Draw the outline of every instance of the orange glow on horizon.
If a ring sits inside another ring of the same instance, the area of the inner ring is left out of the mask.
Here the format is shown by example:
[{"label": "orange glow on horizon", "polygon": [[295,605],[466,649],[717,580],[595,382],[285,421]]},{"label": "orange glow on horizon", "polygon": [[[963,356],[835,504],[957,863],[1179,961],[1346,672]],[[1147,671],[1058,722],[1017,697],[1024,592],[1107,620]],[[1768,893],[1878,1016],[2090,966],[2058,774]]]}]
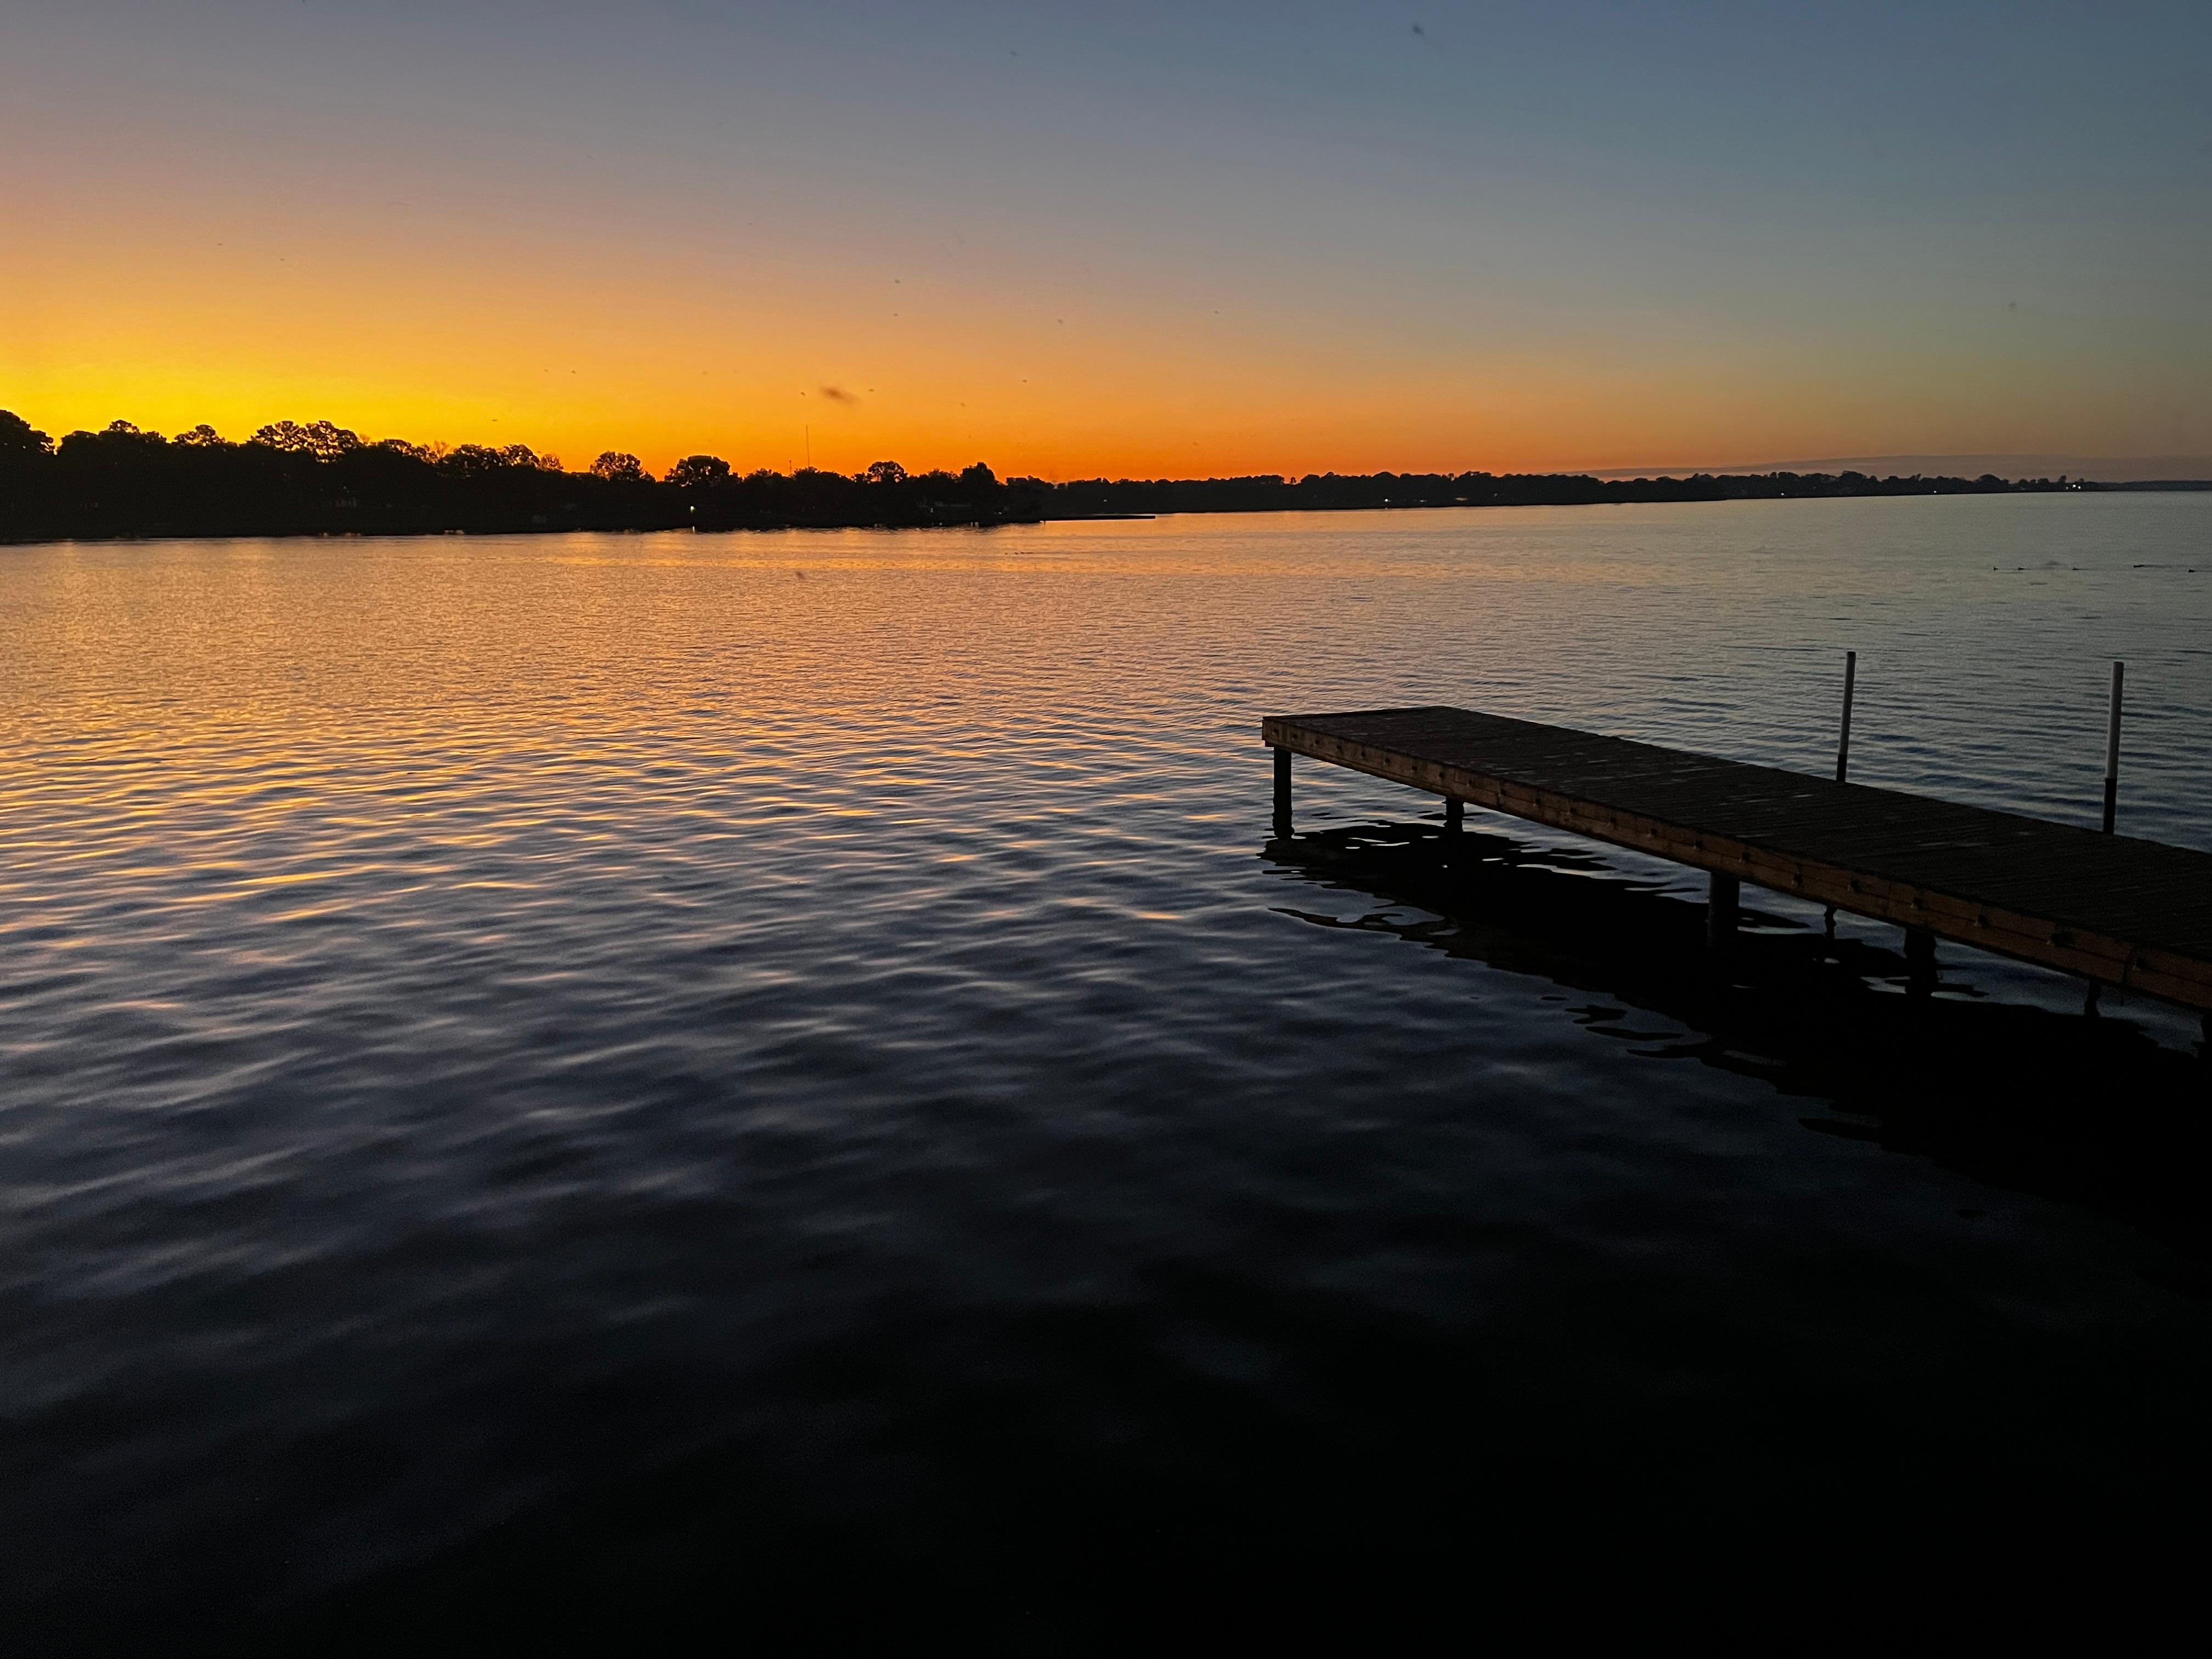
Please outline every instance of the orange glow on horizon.
[{"label": "orange glow on horizon", "polygon": [[[2050,42],[2052,98],[1975,106],[1947,81],[1902,85],[1888,57],[1782,48],[1787,33],[1652,21],[1592,31],[1548,8],[1491,20],[1480,52],[1327,7],[1263,32],[1182,7],[1175,28],[1139,26],[1109,9],[1014,21],[896,9],[534,7],[527,30],[495,7],[106,9],[50,5],[13,17],[0,65],[0,403],[56,435],[122,419],[168,433],[204,422],[236,439],[271,421],[330,419],[372,438],[526,445],[579,467],[611,448],[654,468],[706,451],[741,469],[967,466],[1054,477],[1717,467],[1827,456],[2202,454],[2211,440],[2195,176],[2172,168],[2173,134],[2201,125],[2196,84],[2109,70],[2110,107],[2078,94],[2079,30]],[[1841,140],[1826,114],[1889,97],[1887,163]],[[1832,97],[1777,97],[1798,73],[1844,75]],[[2183,61],[2107,30],[2103,46]]]},{"label": "orange glow on horizon", "polygon": [[2130,404],[2081,394],[2004,356],[1849,349],[1838,341],[1649,330],[1643,319],[1593,319],[1565,335],[1528,339],[1475,331],[1431,339],[1363,328],[1320,333],[1277,307],[1189,308],[1142,292],[1046,297],[979,262],[901,278],[842,261],[815,268],[765,256],[732,264],[721,246],[681,247],[644,266],[623,246],[590,249],[513,227],[465,230],[439,220],[444,257],[427,259],[376,230],[298,223],[271,210],[232,217],[217,237],[167,212],[82,216],[0,257],[0,297],[19,325],[0,337],[4,404],[56,435],[119,418],[170,434],[204,421],[236,440],[269,421],[330,419],[373,439],[527,445],[579,469],[603,449],[630,451],[657,471],[688,453],[715,453],[742,471],[814,465],[848,474],[885,458],[916,471],[986,461],[1001,475],[1146,477],[1323,471],[1546,471],[1754,462],[1801,456],[2124,446]]}]

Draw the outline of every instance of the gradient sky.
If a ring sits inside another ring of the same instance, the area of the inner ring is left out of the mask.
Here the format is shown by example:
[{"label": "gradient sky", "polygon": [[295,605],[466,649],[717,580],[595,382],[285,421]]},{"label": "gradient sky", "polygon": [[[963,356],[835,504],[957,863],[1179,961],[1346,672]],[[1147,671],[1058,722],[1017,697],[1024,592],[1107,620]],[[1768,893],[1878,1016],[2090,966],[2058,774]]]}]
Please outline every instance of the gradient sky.
[{"label": "gradient sky", "polygon": [[167,432],[205,419],[235,438],[270,419],[331,417],[372,435],[532,444],[578,464],[613,446],[655,464],[703,448],[750,470],[813,461],[850,471],[877,458],[1054,475],[1626,466],[1923,453],[2212,453],[2212,5],[763,5],[297,0],[10,0],[0,15],[0,401],[56,434],[122,416]]}]

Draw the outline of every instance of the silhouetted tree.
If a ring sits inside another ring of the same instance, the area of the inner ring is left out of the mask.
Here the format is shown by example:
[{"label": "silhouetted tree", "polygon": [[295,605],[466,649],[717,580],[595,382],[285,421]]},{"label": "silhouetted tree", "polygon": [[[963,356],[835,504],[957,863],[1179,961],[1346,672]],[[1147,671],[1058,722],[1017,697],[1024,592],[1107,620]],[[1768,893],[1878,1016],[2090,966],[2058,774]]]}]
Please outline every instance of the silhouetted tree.
[{"label": "silhouetted tree", "polygon": [[678,460],[664,477],[665,483],[685,489],[710,488],[726,483],[732,476],[731,464],[719,457],[707,454],[695,454]]},{"label": "silhouetted tree", "polygon": [[305,454],[320,461],[329,461],[363,447],[358,434],[320,419],[306,426],[288,420],[263,426],[253,434],[249,442],[290,453]]},{"label": "silhouetted tree", "polygon": [[649,481],[650,476],[635,454],[609,450],[601,453],[590,465],[588,471],[593,476],[612,482],[635,483]]},{"label": "silhouetted tree", "polygon": [[965,469],[958,475],[959,482],[973,489],[986,489],[996,488],[998,481],[992,469],[987,465],[979,461]]},{"label": "silhouetted tree", "polygon": [[363,441],[352,430],[338,427],[326,420],[319,420],[307,428],[312,453],[319,460],[332,460],[342,455],[363,447]]},{"label": "silhouetted tree", "polygon": [[898,462],[889,460],[880,460],[869,465],[861,476],[861,481],[877,484],[896,484],[905,482],[908,477],[906,471]]},{"label": "silhouetted tree", "polygon": [[513,464],[507,451],[474,444],[462,444],[453,447],[438,459],[437,465],[441,471],[460,477],[475,477],[507,471]]},{"label": "silhouetted tree", "polygon": [[179,434],[171,441],[175,445],[193,448],[208,448],[225,446],[225,441],[211,425],[203,422]]},{"label": "silhouetted tree", "polygon": [[24,419],[11,411],[0,410],[0,454],[21,456],[47,456],[54,451],[53,440],[45,432],[33,428]]}]

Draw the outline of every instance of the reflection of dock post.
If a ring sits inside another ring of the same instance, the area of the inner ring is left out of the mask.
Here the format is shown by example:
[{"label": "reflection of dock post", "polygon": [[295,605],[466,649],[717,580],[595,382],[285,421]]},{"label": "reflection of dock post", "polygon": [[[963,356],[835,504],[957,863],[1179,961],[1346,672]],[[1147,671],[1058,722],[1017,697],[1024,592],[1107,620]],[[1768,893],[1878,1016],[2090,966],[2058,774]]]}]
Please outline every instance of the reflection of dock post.
[{"label": "reflection of dock post", "polygon": [[1710,877],[1710,892],[1706,921],[1707,946],[1716,956],[1726,953],[1735,933],[1740,907],[1741,883],[1737,877],[1714,871]]},{"label": "reflection of dock post", "polygon": [[1447,797],[1445,800],[1443,827],[1447,834],[1456,834],[1462,830],[1463,823],[1463,802],[1456,797]]},{"label": "reflection of dock post", "polygon": [[1274,783],[1273,819],[1275,835],[1279,838],[1288,839],[1292,834],[1292,757],[1290,749],[1276,746],[1273,750]]},{"label": "reflection of dock post", "polygon": [[1932,932],[1909,925],[1905,930],[1904,944],[1907,970],[1907,989],[1911,994],[1922,995],[1932,994],[1936,981],[1936,938]]}]

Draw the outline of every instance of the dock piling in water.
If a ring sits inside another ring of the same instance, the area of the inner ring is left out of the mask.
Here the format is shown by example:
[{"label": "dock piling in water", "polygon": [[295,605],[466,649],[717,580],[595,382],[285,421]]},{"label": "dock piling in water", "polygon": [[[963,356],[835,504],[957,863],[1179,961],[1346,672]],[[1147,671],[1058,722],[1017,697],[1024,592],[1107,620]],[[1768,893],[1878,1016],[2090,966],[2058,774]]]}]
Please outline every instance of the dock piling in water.
[{"label": "dock piling in water", "polygon": [[1717,957],[1726,955],[1737,928],[1741,896],[1740,878],[1717,871],[1711,873],[1706,921],[1706,939],[1709,950]]},{"label": "dock piling in water", "polygon": [[1289,748],[1278,745],[1273,750],[1274,799],[1273,803],[1274,832],[1278,837],[1288,839],[1292,833],[1292,752]]},{"label": "dock piling in water", "polygon": [[1904,929],[1904,952],[1907,966],[1907,987],[1909,994],[1923,996],[1932,994],[1937,980],[1936,935],[1923,928],[1909,926]]}]

